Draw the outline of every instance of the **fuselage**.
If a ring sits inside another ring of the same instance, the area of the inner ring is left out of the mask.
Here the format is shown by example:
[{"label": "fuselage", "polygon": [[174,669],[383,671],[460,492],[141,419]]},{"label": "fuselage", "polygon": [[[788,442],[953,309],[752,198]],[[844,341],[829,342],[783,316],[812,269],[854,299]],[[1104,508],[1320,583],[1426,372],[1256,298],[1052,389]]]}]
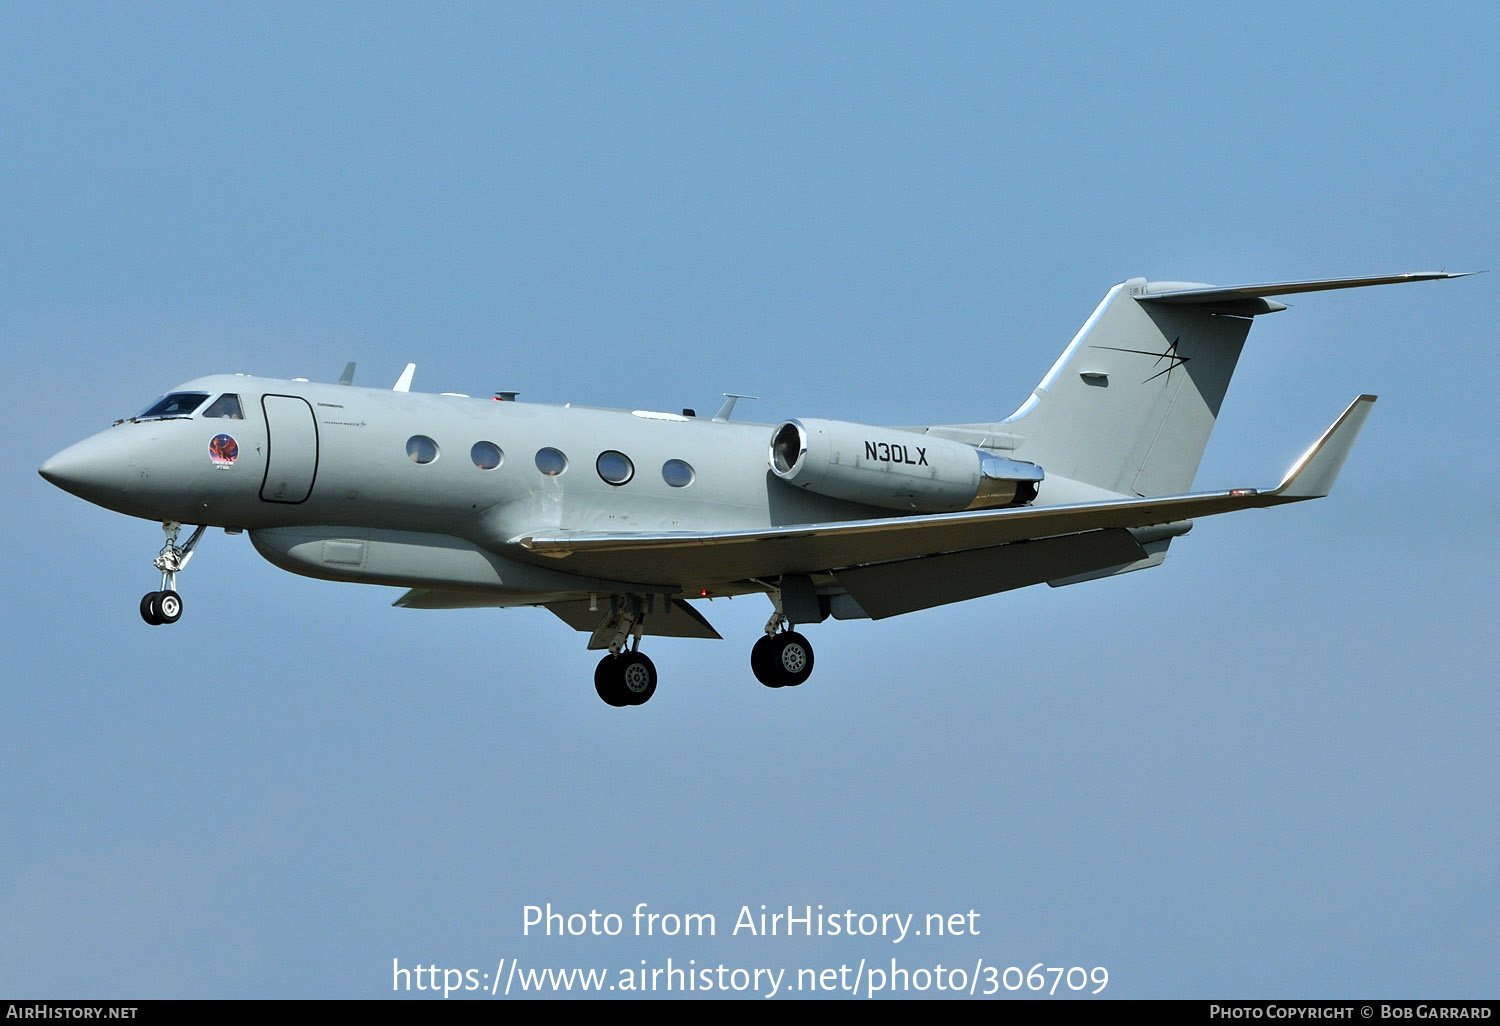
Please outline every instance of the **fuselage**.
[{"label": "fuselage", "polygon": [[[409,584],[423,580],[419,573],[379,574],[313,566],[304,554],[279,559],[298,537],[308,542],[337,534],[378,539],[446,537],[554,573],[547,558],[530,554],[514,542],[526,533],[567,531],[664,532],[720,531],[887,516],[888,512],[792,488],[772,476],[766,459],[772,426],[667,413],[525,403],[237,375],[217,375],[191,380],[170,391],[178,407],[129,418],[57,454],[40,469],[46,479],[100,506],[141,518],[250,531],[262,553],[289,570],[340,579]],[[449,579],[440,572],[432,581],[484,587],[483,574]]]}]

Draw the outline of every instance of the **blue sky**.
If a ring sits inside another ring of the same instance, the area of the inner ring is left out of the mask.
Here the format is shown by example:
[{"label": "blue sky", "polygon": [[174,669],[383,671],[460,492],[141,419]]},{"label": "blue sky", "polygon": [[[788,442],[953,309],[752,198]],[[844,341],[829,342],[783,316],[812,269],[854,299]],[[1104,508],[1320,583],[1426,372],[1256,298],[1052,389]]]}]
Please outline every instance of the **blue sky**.
[{"label": "blue sky", "polygon": [[[148,629],[135,614],[161,531],[74,500],[35,475],[45,457],[195,375],[228,371],[334,379],[349,359],[369,385],[418,362],[415,388],[638,408],[714,407],[724,390],[762,396],[736,414],[903,424],[1002,418],[1021,402],[1111,284],[1132,276],[1225,283],[1496,265],[1499,17],[1490,5],[1046,7],[1012,5],[7,5],[0,12],[0,320],[11,400],[4,489],[6,669],[0,712],[0,995],[65,997],[378,997],[390,993],[392,960],[447,968],[700,966],[814,968],[869,964],[1107,967],[1112,997],[1494,996],[1500,902],[1496,686],[1495,276],[1304,297],[1255,326],[1196,485],[1265,486],[1360,391],[1382,395],[1336,491],[1325,501],[1201,521],[1159,570],[1071,588],[1026,590],[885,621],[811,627],[818,668],[806,687],[773,693],[749,676],[748,647],[770,610],[760,598],[706,607],[727,642],[655,641],[658,696],[625,716],[597,701],[585,641],[543,610],[430,612],[390,609],[395,590],[318,583],[275,571],[240,537],[210,534],[182,580],[188,612],[174,629]],[[904,914],[980,912],[978,936],[889,939],[730,936],[737,911],[761,906]],[[700,939],[523,937],[524,905],[715,914],[718,936]]]}]

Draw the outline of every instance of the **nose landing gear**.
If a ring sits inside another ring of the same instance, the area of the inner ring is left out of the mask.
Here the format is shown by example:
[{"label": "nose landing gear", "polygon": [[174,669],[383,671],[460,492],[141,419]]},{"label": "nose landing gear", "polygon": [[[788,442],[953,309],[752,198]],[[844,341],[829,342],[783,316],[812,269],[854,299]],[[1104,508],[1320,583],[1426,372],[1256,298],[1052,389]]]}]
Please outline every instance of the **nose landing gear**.
[{"label": "nose landing gear", "polygon": [[181,616],[182,604],[180,597],[173,589],[155,592],[149,592],[141,598],[140,611],[143,620],[150,625],[162,625],[176,622]]},{"label": "nose landing gear", "polygon": [[162,587],[160,591],[149,592],[141,598],[140,611],[143,620],[150,625],[174,624],[181,616],[183,607],[182,600],[176,589],[176,575],[183,570],[207,526],[199,525],[182,546],[177,545],[182,524],[169,521],[162,524],[166,542],[152,564],[162,573]]}]

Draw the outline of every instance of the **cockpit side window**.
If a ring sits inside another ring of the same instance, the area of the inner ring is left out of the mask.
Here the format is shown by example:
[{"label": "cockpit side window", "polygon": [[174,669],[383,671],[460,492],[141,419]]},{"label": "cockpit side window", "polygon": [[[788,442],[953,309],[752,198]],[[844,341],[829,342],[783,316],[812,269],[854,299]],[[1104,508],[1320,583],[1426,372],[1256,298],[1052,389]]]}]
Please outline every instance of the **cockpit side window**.
[{"label": "cockpit side window", "polygon": [[243,414],[240,400],[237,394],[226,393],[218,398],[203,411],[202,416],[208,418],[243,419]]},{"label": "cockpit side window", "polygon": [[179,417],[189,417],[208,397],[208,393],[200,392],[181,392],[167,394],[138,416],[136,419],[153,419]]}]

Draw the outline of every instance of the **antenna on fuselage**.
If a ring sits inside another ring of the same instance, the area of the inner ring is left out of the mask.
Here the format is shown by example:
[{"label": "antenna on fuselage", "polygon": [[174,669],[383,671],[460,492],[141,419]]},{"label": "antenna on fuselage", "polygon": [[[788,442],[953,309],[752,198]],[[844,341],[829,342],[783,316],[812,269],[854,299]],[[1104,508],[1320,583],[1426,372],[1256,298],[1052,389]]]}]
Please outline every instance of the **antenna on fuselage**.
[{"label": "antenna on fuselage", "polygon": [[338,384],[347,386],[352,385],[356,365],[353,361],[347,363],[345,368],[338,381]]},{"label": "antenna on fuselage", "polygon": [[416,367],[415,363],[408,363],[402,373],[393,387],[393,391],[402,392],[409,392]]},{"label": "antenna on fuselage", "polygon": [[727,422],[738,399],[745,399],[758,400],[759,396],[754,396],[729,393],[723,393],[726,399],[724,403],[711,419],[716,422]]}]

